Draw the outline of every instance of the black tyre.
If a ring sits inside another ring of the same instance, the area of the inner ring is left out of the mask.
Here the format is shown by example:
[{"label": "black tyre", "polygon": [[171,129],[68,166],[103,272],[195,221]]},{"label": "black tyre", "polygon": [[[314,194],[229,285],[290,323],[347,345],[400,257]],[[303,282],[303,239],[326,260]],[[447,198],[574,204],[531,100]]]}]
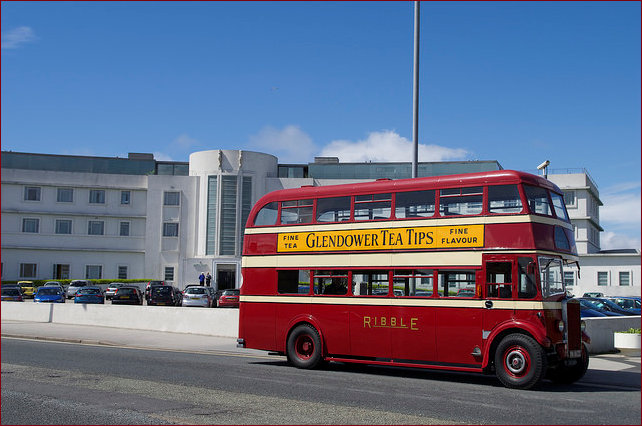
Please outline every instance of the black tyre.
[{"label": "black tyre", "polygon": [[287,357],[289,362],[297,368],[312,369],[319,365],[322,358],[321,352],[322,346],[319,334],[315,328],[307,324],[303,324],[298,326],[293,330],[288,338],[287,345]]},{"label": "black tyre", "polygon": [[554,368],[549,369],[547,377],[553,382],[559,384],[570,384],[575,382],[583,377],[588,369],[589,361],[588,349],[587,349],[586,345],[582,345],[582,356],[575,365],[565,365],[561,363]]},{"label": "black tyre", "polygon": [[543,349],[534,339],[529,336],[518,334],[510,334],[502,339],[495,353],[495,363],[496,375],[503,385],[509,388],[520,389],[528,389],[538,384],[545,375],[547,366],[546,359]]}]

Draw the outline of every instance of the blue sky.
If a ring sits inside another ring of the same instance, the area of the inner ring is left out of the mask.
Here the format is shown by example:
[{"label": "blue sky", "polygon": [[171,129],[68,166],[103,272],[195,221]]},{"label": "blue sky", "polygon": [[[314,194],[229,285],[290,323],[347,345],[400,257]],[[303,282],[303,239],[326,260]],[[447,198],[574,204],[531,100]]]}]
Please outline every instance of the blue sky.
[{"label": "blue sky", "polygon": [[[153,152],[157,159],[187,161],[190,152],[208,149],[247,149],[275,154],[283,162],[308,162],[318,155],[338,155],[342,161],[411,161],[413,2],[1,2],[1,134],[3,150],[59,154],[126,156],[128,152]],[[603,248],[640,247],[640,60],[640,2],[422,2],[421,14],[419,161],[462,160],[498,160],[504,168],[530,171],[547,158],[553,169],[586,168],[598,184],[604,205],[601,210]]]}]

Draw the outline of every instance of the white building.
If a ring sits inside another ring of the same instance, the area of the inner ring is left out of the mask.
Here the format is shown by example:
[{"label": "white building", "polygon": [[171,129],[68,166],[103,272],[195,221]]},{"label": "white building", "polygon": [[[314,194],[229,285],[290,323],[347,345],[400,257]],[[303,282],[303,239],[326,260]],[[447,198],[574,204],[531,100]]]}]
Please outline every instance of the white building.
[{"label": "white building", "polygon": [[627,296],[640,295],[641,291],[640,281],[641,273],[641,255],[637,249],[601,250],[600,245],[600,234],[603,230],[599,222],[599,207],[603,205],[599,197],[599,189],[587,171],[582,170],[564,170],[563,173],[554,171],[548,175],[548,179],[555,183],[563,192],[569,215],[574,228],[575,236],[580,262],[579,278],[577,268],[572,271],[565,272],[565,281],[567,286],[573,294],[580,296],[587,292],[599,292],[605,295],[620,296]]}]

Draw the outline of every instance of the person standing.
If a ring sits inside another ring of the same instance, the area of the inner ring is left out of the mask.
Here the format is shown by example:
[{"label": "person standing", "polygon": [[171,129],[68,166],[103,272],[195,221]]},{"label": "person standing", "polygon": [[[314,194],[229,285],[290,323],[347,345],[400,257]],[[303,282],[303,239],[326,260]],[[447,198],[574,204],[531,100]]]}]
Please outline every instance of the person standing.
[{"label": "person standing", "polygon": [[211,286],[211,281],[212,277],[209,272],[208,272],[205,278],[206,282],[206,286]]},{"label": "person standing", "polygon": [[201,274],[199,276],[199,282],[202,287],[204,284],[205,276],[201,271]]}]

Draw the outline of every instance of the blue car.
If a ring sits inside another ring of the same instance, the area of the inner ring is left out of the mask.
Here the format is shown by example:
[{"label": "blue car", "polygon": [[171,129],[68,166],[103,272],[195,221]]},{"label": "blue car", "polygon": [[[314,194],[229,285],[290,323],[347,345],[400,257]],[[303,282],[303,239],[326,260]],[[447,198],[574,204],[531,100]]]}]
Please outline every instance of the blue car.
[{"label": "blue car", "polygon": [[594,298],[578,298],[579,303],[586,308],[592,309],[597,311],[608,316],[624,316],[624,314],[617,312],[615,312],[605,303],[602,300]]},{"label": "blue car", "polygon": [[61,289],[54,287],[46,287],[42,286],[44,287],[39,287],[34,295],[34,302],[39,303],[66,303],[66,298],[63,291]]},{"label": "blue car", "polygon": [[625,296],[620,297],[609,297],[608,300],[609,300],[619,306],[619,307],[628,311],[633,315],[641,315],[641,306],[640,297],[636,297],[632,296],[631,297]]},{"label": "blue car", "polygon": [[606,317],[607,315],[598,311],[597,310],[586,307],[582,304],[580,307],[580,314],[581,318],[594,317]]},{"label": "blue car", "polygon": [[93,304],[104,304],[104,300],[105,300],[103,292],[100,287],[81,287],[75,294],[74,299],[74,303]]}]

